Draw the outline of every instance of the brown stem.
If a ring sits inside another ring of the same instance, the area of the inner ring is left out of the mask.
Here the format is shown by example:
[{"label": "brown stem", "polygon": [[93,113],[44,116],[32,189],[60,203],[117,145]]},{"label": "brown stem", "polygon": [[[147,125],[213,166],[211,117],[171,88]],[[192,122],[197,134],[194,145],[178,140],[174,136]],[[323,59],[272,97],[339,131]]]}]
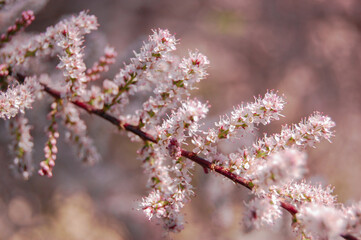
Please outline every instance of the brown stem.
[{"label": "brown stem", "polygon": [[[147,133],[141,130],[139,127],[125,123],[107,113],[102,110],[96,109],[92,106],[88,104],[78,100],[73,100],[72,103],[81,108],[87,111],[88,113],[97,115],[102,118],[108,121],[117,126],[133,133],[137,135],[145,141],[150,141],[156,143],[157,141],[154,137]],[[253,186],[252,182],[233,173],[229,169],[213,164],[205,159],[192,152],[181,149],[181,155],[186,158],[187,158],[203,167],[206,170],[212,170],[247,188],[252,190]],[[297,207],[285,201],[281,201],[281,207],[287,211],[293,216],[298,213]],[[42,84],[44,87],[44,91],[56,98],[61,98],[61,93],[58,91],[50,88],[44,84]],[[359,239],[349,234],[341,234],[341,238],[342,237],[347,240],[357,240]]]},{"label": "brown stem", "polygon": [[293,205],[287,202],[281,201],[281,207],[283,208],[293,215],[297,214],[298,212],[297,208]]},{"label": "brown stem", "polygon": [[349,234],[341,234],[340,236],[347,240],[358,240],[358,238],[353,236]]},{"label": "brown stem", "polygon": [[223,167],[215,165],[208,161],[203,158],[199,157],[199,156],[192,152],[187,151],[183,149],[181,151],[181,155],[189,159],[207,169],[213,170],[230,179],[234,182],[235,182],[242,185],[251,190],[252,188],[252,182],[237,175],[231,172],[227,169]]}]

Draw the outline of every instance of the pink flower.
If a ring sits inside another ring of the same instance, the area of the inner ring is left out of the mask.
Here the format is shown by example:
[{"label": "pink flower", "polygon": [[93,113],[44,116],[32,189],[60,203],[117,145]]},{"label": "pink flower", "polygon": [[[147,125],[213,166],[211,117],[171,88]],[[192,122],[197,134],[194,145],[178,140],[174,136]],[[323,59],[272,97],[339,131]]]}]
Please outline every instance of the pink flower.
[{"label": "pink flower", "polygon": [[23,116],[25,115],[19,115],[9,121],[9,129],[12,136],[13,140],[9,147],[14,157],[11,167],[14,170],[15,174],[19,174],[23,179],[27,180],[31,176],[33,169],[32,162],[32,158],[31,154],[33,149],[33,140],[31,134],[30,136],[30,131],[32,127],[28,125],[28,119]]},{"label": "pink flower", "polygon": [[24,84],[16,84],[8,88],[6,92],[0,92],[0,118],[10,118],[16,116],[19,112],[24,113],[25,109],[29,109],[36,98],[37,94],[42,88],[38,82],[37,78],[33,77],[28,77],[24,79]]},{"label": "pink flower", "polygon": [[279,186],[289,182],[293,180],[298,180],[302,178],[307,170],[306,169],[306,154],[295,149],[286,149],[272,154],[266,159],[256,159],[257,163],[252,164],[253,169],[249,169],[249,171],[254,173],[250,177],[255,186],[252,190],[257,191],[263,190],[268,191],[268,188],[273,185]]},{"label": "pink flower", "polygon": [[272,196],[271,198],[267,197],[263,198],[257,198],[252,200],[248,203],[245,204],[247,208],[244,218],[245,225],[248,227],[254,227],[259,228],[275,224],[279,220],[282,215],[281,209],[277,198]]},{"label": "pink flower", "polygon": [[343,213],[339,210],[333,207],[326,206],[312,203],[302,205],[299,211],[296,215],[297,221],[301,227],[301,231],[303,231],[306,235],[311,237],[315,239],[339,239],[339,235],[345,231],[346,223]]}]

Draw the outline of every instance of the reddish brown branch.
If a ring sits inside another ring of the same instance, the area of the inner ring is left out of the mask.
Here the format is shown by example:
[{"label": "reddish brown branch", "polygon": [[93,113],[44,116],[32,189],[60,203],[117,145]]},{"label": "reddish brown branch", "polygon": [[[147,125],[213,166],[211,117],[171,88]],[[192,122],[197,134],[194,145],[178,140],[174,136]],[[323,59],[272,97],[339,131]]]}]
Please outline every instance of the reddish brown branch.
[{"label": "reddish brown branch", "polygon": [[[107,113],[102,110],[96,109],[92,106],[88,104],[78,100],[73,100],[72,103],[77,106],[87,111],[88,113],[97,115],[102,118],[119,127],[131,132],[135,134],[141,138],[145,141],[150,141],[156,143],[157,141],[154,137],[147,133],[143,131],[136,126],[125,123]],[[226,168],[212,164],[212,163],[192,152],[182,149],[181,153],[183,157],[187,158],[203,167],[206,173],[209,170],[214,171],[247,188],[252,190],[253,186],[252,182],[235,174],[231,172]],[[281,207],[287,211],[293,216],[298,213],[297,208],[293,205],[285,201],[281,201]],[[44,84],[44,90],[49,94],[55,98],[61,98],[61,93],[58,91],[50,88]],[[349,234],[343,234],[340,236],[347,240],[357,240],[359,239]]]},{"label": "reddish brown branch", "polygon": [[342,237],[347,240],[357,240],[359,239],[349,234],[341,234],[341,238]]},{"label": "reddish brown branch", "polygon": [[293,215],[297,214],[298,212],[297,208],[291,204],[290,203],[281,201],[281,207],[283,208]]},{"label": "reddish brown branch", "polygon": [[241,177],[231,172],[225,168],[220,166],[215,165],[204,159],[195,154],[195,153],[187,151],[182,149],[181,152],[182,156],[187,158],[197,163],[203,167],[204,168],[208,169],[213,170],[230,179],[234,182],[235,182],[244,186],[251,190],[252,188],[252,183],[248,180]]}]

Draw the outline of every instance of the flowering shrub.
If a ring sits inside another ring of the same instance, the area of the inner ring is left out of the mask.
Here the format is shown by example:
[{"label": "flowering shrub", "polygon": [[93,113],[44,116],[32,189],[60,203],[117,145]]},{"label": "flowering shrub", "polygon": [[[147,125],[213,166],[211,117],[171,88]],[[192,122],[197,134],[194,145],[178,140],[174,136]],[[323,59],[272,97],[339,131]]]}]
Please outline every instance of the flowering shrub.
[{"label": "flowering shrub", "polygon": [[[331,187],[324,188],[307,183],[303,178],[307,170],[305,148],[314,146],[323,139],[330,141],[335,123],[328,117],[317,112],[297,124],[283,127],[280,133],[264,137],[232,153],[224,153],[218,147],[220,143],[230,143],[254,131],[258,125],[266,125],[280,117],[286,101],[276,91],[269,91],[262,97],[255,98],[255,102],[236,107],[214,124],[214,128],[204,129],[201,123],[208,113],[209,105],[191,97],[190,92],[196,84],[207,76],[208,58],[197,51],[191,52],[182,59],[173,53],[179,41],[168,30],[156,29],[126,66],[122,67],[113,79],[102,79],[101,75],[115,61],[116,53],[112,47],[107,47],[102,57],[88,70],[84,62],[83,45],[83,36],[98,28],[96,17],[83,12],[46,29],[44,33],[25,38],[14,36],[34,21],[34,14],[27,10],[0,38],[0,115],[8,124],[13,141],[9,147],[14,156],[12,169],[26,180],[36,168],[32,165],[31,154],[33,146],[29,123],[24,110],[32,108],[32,103],[46,94],[52,96],[52,103],[48,114],[49,124],[45,131],[48,139],[44,148],[45,157],[38,168],[38,175],[52,177],[57,155],[58,121],[66,128],[66,137],[83,161],[91,164],[99,161],[100,157],[92,141],[87,135],[87,124],[81,119],[82,109],[103,119],[128,132],[131,140],[141,142],[142,146],[138,152],[145,172],[148,176],[147,186],[150,190],[149,195],[143,198],[139,206],[149,218],[160,220],[166,230],[177,232],[182,230],[184,221],[181,211],[194,195],[191,172],[195,164],[200,165],[206,173],[211,172],[219,174],[251,190],[255,198],[246,204],[248,211],[244,216],[246,225],[260,227],[274,224],[281,219],[284,209],[292,215],[292,228],[305,239],[356,239],[361,238],[361,207],[360,202],[347,207],[337,202]],[[46,56],[60,59],[57,68],[63,72],[62,83],[56,82],[45,73],[32,72],[31,66],[42,61]],[[153,94],[132,114],[125,114],[124,110],[133,95],[147,91]]]}]

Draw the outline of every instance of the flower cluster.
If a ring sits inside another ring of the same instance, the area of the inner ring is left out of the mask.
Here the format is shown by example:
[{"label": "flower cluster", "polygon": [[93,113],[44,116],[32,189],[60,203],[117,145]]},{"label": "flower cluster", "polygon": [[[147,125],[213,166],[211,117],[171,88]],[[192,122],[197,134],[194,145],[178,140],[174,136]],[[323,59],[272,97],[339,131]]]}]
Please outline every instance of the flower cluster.
[{"label": "flower cluster", "polygon": [[[182,102],[182,106],[177,109],[179,110],[173,112],[169,119],[163,121],[163,123],[157,130],[159,139],[157,144],[146,145],[141,152],[143,156],[146,172],[150,175],[148,184],[153,190],[148,197],[143,199],[141,206],[150,219],[154,216],[163,220],[163,224],[166,229],[173,231],[180,231],[183,227],[183,218],[179,213],[182,208],[190,199],[193,194],[193,187],[190,183],[191,177],[189,172],[192,168],[194,164],[188,160],[181,158],[181,147],[185,140],[199,131],[199,126],[197,122],[204,117],[208,111],[208,106],[196,100],[189,100],[188,98],[187,102]],[[171,163],[169,166],[164,165],[167,160]],[[172,173],[173,179],[169,177]]]},{"label": "flower cluster", "polygon": [[118,87],[117,93],[109,99],[109,101],[105,102],[105,110],[110,109],[115,115],[119,115],[124,106],[129,103],[129,96],[133,95],[137,92],[150,89],[150,84],[157,81],[155,75],[159,68],[158,64],[161,62],[167,61],[170,52],[175,50],[177,41],[174,36],[170,34],[168,30],[163,30],[159,29],[158,31],[153,31],[153,35],[149,36],[148,42],[144,43],[139,53],[135,53],[135,57],[131,59],[131,63],[123,67],[113,80]]},{"label": "flower cluster", "polygon": [[0,48],[1,48],[3,44],[10,41],[13,35],[14,35],[18,32],[31,24],[34,20],[35,19],[33,11],[30,10],[22,12],[21,18],[18,18],[13,26],[8,27],[7,32],[2,34],[0,38]]},{"label": "flower cluster", "polygon": [[304,181],[298,182],[292,181],[286,184],[282,185],[277,185],[279,186],[274,185],[269,188],[270,192],[289,202],[291,202],[297,206],[302,204],[304,202],[308,202],[325,205],[326,206],[333,206],[336,202],[336,196],[332,194],[334,189],[330,186],[324,187],[321,184],[315,185],[310,184],[303,180]]},{"label": "flower cluster", "polygon": [[253,132],[255,127],[259,124],[267,124],[274,120],[278,120],[285,103],[284,99],[273,92],[267,92],[263,98],[259,97],[254,103],[250,103],[237,107],[232,111],[230,116],[226,115],[222,116],[219,122],[215,123],[217,128],[212,128],[207,131],[205,136],[197,136],[193,139],[193,143],[196,147],[193,151],[203,154],[208,157],[211,158],[214,163],[224,166],[226,164],[236,161],[238,162],[234,165],[238,165],[241,163],[235,159],[240,157],[234,155],[226,156],[217,150],[217,146],[219,142],[225,139],[230,140],[230,139],[239,138],[248,132]]},{"label": "flower cluster", "polygon": [[[312,185],[301,179],[307,170],[305,150],[307,146],[313,147],[323,139],[330,141],[335,123],[328,117],[317,112],[295,125],[283,126],[281,132],[262,138],[231,153],[222,151],[220,144],[229,144],[251,134],[255,135],[258,124],[266,125],[280,117],[285,104],[285,100],[274,91],[267,92],[264,97],[257,97],[253,103],[242,104],[220,118],[213,128],[205,130],[201,121],[208,114],[209,105],[189,97],[196,84],[206,77],[209,59],[197,51],[189,53],[189,57],[181,58],[174,54],[178,41],[168,30],[156,29],[150,37],[113,79],[101,79],[101,73],[106,72],[115,61],[116,53],[112,47],[106,47],[104,55],[88,69],[84,62],[84,35],[98,28],[96,17],[83,12],[46,29],[44,33],[27,37],[11,38],[34,20],[33,12],[27,11],[0,37],[0,117],[9,121],[10,132],[14,139],[11,146],[14,156],[13,167],[26,179],[30,176],[31,170],[30,158],[33,145],[27,118],[23,114],[31,107],[39,92],[46,92],[54,98],[48,116],[50,123],[46,131],[48,138],[44,149],[45,159],[40,164],[39,174],[52,177],[58,150],[57,141],[59,134],[57,126],[58,118],[62,119],[63,124],[67,131],[66,137],[77,150],[78,155],[85,163],[94,163],[100,159],[93,142],[88,136],[86,122],[81,118],[82,110],[98,116],[133,134],[132,139],[142,140],[143,144],[139,152],[148,181],[149,195],[141,200],[140,207],[150,219],[155,218],[161,221],[166,230],[177,232],[183,229],[183,217],[181,210],[194,194],[191,171],[195,163],[201,165],[206,172],[214,171],[252,190],[255,198],[246,204],[245,223],[249,226],[261,227],[276,223],[282,216],[282,208],[291,213],[294,229],[305,238],[320,239],[335,239],[340,236],[350,240],[361,236],[361,204],[357,203],[347,207],[337,203],[331,187]],[[58,56],[59,63],[56,67],[61,70],[64,88],[55,89],[53,81],[40,81],[39,72],[32,71],[31,64],[44,58]],[[149,98],[132,114],[124,114],[131,96],[144,91],[151,92]],[[0,8],[7,2],[0,1]]]},{"label": "flower cluster", "polygon": [[83,42],[82,36],[80,34],[79,30],[74,26],[65,26],[62,32],[58,34],[57,38],[59,38],[57,42],[58,46],[64,49],[64,55],[59,57],[61,62],[56,66],[60,69],[63,69],[65,79],[69,84],[69,91],[74,95],[83,95],[84,93],[87,80],[85,73],[86,67],[83,61],[83,54],[81,46]]},{"label": "flower cluster", "polygon": [[283,185],[293,180],[299,180],[303,178],[305,172],[307,171],[306,166],[306,154],[295,149],[288,149],[271,154],[267,159],[259,158],[254,160],[258,162],[251,165],[253,169],[249,169],[252,174],[250,178],[255,180],[252,181],[255,186],[254,189],[258,191],[263,190],[268,190],[272,185],[278,186]]},{"label": "flower cluster", "polygon": [[5,64],[0,64],[0,77],[4,77],[9,75],[9,73],[8,66]]},{"label": "flower cluster", "polygon": [[44,176],[52,177],[53,175],[52,171],[55,164],[56,157],[58,150],[56,145],[57,143],[57,139],[59,136],[59,132],[57,131],[57,127],[56,116],[58,113],[60,105],[60,101],[56,101],[52,103],[51,108],[52,109],[48,116],[49,119],[50,117],[51,122],[50,126],[47,129],[47,131],[48,139],[44,148],[45,158],[45,160],[40,163],[41,169],[38,171],[39,175]]},{"label": "flower cluster", "polygon": [[87,82],[92,81],[94,81],[100,78],[100,73],[105,72],[107,72],[109,69],[109,65],[113,64],[115,62],[115,58],[117,55],[114,48],[107,46],[104,51],[104,56],[101,57],[98,62],[95,62],[92,67],[86,71]]},{"label": "flower cluster", "polygon": [[344,218],[344,213],[340,210],[334,207],[327,206],[311,203],[302,205],[299,211],[296,215],[298,226],[301,230],[303,234],[307,237],[314,239],[338,239],[339,235],[345,231],[346,222]]},{"label": "flower cluster", "polygon": [[[5,63],[14,71],[21,71],[22,68],[27,67],[27,63],[32,57],[53,56],[67,49],[56,48],[59,42],[60,46],[67,46],[66,37],[62,37],[63,33],[67,34],[70,28],[77,35],[84,35],[97,28],[97,22],[95,16],[87,15],[86,12],[81,12],[79,15],[62,21],[54,26],[48,27],[45,32],[26,39],[25,42],[14,41],[7,44],[0,50],[0,59],[3,64]],[[72,40],[81,41],[81,38],[72,38],[68,44],[70,45]],[[80,42],[72,43],[74,47],[80,45]],[[75,49],[68,49],[74,53]],[[60,41],[65,41],[64,43],[60,44]]]},{"label": "flower cluster", "polygon": [[71,103],[67,102],[62,105],[62,108],[60,113],[63,119],[64,124],[68,131],[66,133],[66,138],[71,144],[71,146],[75,147],[77,152],[78,157],[85,163],[92,164],[96,163],[100,161],[100,156],[97,150],[94,145],[93,140],[87,136],[86,131],[87,128],[85,122],[80,118],[80,114],[78,109]]},{"label": "flower cluster", "polygon": [[41,89],[41,87],[36,77],[26,77],[23,84],[18,83],[14,83],[13,85],[8,88],[6,92],[0,92],[0,118],[11,118],[17,115],[19,112],[24,113],[26,108],[27,109],[31,108],[33,102],[35,101],[37,94]]},{"label": "flower cluster", "polygon": [[361,238],[361,202],[356,202],[358,203],[354,203],[347,207],[343,207],[344,216],[343,216],[346,220],[346,233],[357,237],[360,238]]},{"label": "flower cluster", "polygon": [[329,140],[333,133],[332,128],[336,125],[329,117],[321,115],[320,113],[316,112],[306,120],[304,120],[297,125],[287,126],[283,126],[281,132],[270,136],[265,135],[263,138],[254,143],[252,147],[245,148],[239,152],[239,155],[243,157],[242,165],[245,170],[245,175],[246,173],[251,180],[254,174],[254,170],[258,168],[256,165],[260,164],[256,159],[265,159],[273,153],[288,148],[293,147],[300,150],[304,150],[306,146],[313,146],[323,138]]},{"label": "flower cluster", "polygon": [[247,227],[254,227],[258,228],[267,226],[272,225],[281,218],[282,214],[280,205],[279,201],[276,197],[272,196],[272,198],[264,197],[266,198],[256,198],[245,204],[247,208],[246,212],[244,216],[244,222]]},{"label": "flower cluster", "polygon": [[[353,217],[344,218],[345,212],[341,210],[336,203],[336,198],[332,193],[332,187],[313,186],[303,181],[298,184],[297,180],[303,179],[304,174],[307,170],[306,165],[306,156],[303,150],[308,146],[312,147],[322,139],[330,140],[333,135],[332,129],[335,125],[330,118],[317,112],[296,125],[283,126],[281,133],[270,135],[258,140],[250,146],[245,147],[234,153],[226,154],[222,153],[218,147],[221,140],[237,139],[254,130],[254,124],[267,124],[272,120],[277,120],[284,105],[283,99],[272,92],[266,94],[265,99],[256,99],[255,103],[237,108],[232,112],[230,117],[226,115],[222,117],[220,121],[215,124],[217,128],[210,129],[206,132],[201,132],[193,136],[192,143],[197,147],[193,150],[210,158],[214,164],[228,170],[233,179],[237,175],[248,180],[247,186],[257,195],[255,199],[246,204],[247,210],[245,216],[245,222],[247,226],[261,227],[274,224],[282,217],[281,207],[289,210],[294,216],[294,229],[307,238],[318,239],[333,239],[351,231],[354,237],[358,235],[353,229],[357,229],[358,220],[350,221]],[[318,211],[313,211],[317,206],[321,206]],[[350,216],[357,216],[353,210]]]},{"label": "flower cluster", "polygon": [[13,162],[11,166],[15,173],[20,175],[23,179],[27,180],[32,173],[33,168],[32,163],[31,152],[32,154],[33,145],[32,138],[30,134],[31,126],[28,125],[28,120],[22,113],[13,118],[9,121],[9,125],[10,133],[13,137],[13,141],[9,147],[14,156]]},{"label": "flower cluster", "polygon": [[136,114],[140,122],[140,126],[151,126],[158,123],[161,118],[167,110],[176,107],[177,103],[183,99],[183,97],[189,95],[190,90],[194,89],[194,84],[199,82],[207,76],[206,69],[209,63],[208,59],[200,53],[196,52],[189,52],[189,58],[184,58],[181,63],[178,64],[174,61],[168,63],[170,69],[164,70],[160,73],[157,79],[156,86],[153,91],[155,95],[154,97],[151,96],[147,101],[143,103],[143,109],[137,111]]}]

